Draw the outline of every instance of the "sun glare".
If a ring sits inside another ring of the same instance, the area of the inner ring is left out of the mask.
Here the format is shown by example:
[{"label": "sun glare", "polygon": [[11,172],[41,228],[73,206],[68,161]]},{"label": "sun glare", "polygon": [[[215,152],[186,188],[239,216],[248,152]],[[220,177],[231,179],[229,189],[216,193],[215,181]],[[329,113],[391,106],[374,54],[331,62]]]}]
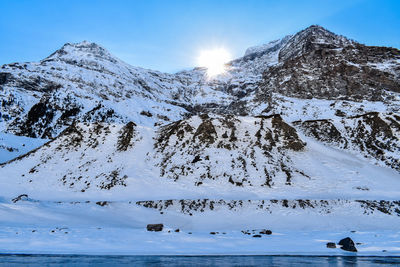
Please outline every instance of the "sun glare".
[{"label": "sun glare", "polygon": [[225,64],[231,60],[231,56],[230,54],[226,49],[222,48],[217,48],[215,49],[207,50],[201,51],[201,52],[198,58],[198,66],[207,68],[207,75],[210,77],[215,76],[223,73],[227,70]]}]

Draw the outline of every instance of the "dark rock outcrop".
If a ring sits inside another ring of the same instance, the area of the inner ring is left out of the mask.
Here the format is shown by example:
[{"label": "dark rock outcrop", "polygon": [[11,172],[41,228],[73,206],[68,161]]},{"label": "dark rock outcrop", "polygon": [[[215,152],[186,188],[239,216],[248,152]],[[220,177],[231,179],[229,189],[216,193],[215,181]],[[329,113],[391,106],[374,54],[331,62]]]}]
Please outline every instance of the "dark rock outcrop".
[{"label": "dark rock outcrop", "polygon": [[151,231],[158,232],[163,230],[164,225],[162,224],[148,224],[146,228],[148,230],[146,231]]},{"label": "dark rock outcrop", "polygon": [[133,138],[135,133],[134,128],[136,125],[135,123],[131,122],[129,122],[120,130],[117,145],[117,150],[120,151],[127,151],[128,147],[132,146],[132,138]]},{"label": "dark rock outcrop", "polygon": [[[155,146],[159,160],[158,164],[161,168],[161,176],[167,177],[176,181],[182,177],[192,176],[196,173],[193,183],[198,186],[202,185],[208,180],[222,179],[236,186],[242,186],[253,185],[251,179],[255,179],[257,174],[259,181],[263,181],[262,186],[272,187],[274,183],[272,179],[279,171],[286,176],[286,184],[291,185],[294,172],[308,178],[303,171],[291,169],[290,159],[287,155],[286,150],[302,151],[306,144],[300,139],[295,128],[286,123],[280,115],[260,116],[248,118],[229,115],[213,115],[203,114],[199,116],[193,116],[187,119],[175,122],[160,128]],[[232,171],[237,171],[241,175],[232,175]],[[227,154],[225,157],[218,156],[219,153]]]},{"label": "dark rock outcrop", "polygon": [[357,252],[354,241],[351,238],[347,237],[339,241],[338,245],[340,245],[342,250],[344,250],[352,252]]},{"label": "dark rock outcrop", "polygon": [[364,99],[375,101],[382,100],[386,90],[400,92],[400,65],[398,61],[400,57],[400,50],[394,48],[367,46],[354,42],[330,32],[318,26],[312,26],[294,35],[281,50],[279,54],[280,63],[267,69],[264,74],[264,82],[260,94],[268,95],[267,91],[300,98],[346,99],[358,101]]},{"label": "dark rock outcrop", "polygon": [[273,231],[264,229],[262,230],[258,233],[266,235],[270,235],[273,233],[271,232]]},{"label": "dark rock outcrop", "polygon": [[336,243],[330,242],[329,241],[326,245],[327,248],[336,248]]},{"label": "dark rock outcrop", "polygon": [[15,203],[22,200],[26,200],[28,199],[28,195],[26,194],[22,194],[17,197],[13,199],[12,200],[13,203]]},{"label": "dark rock outcrop", "polygon": [[394,169],[400,172],[400,154],[397,152],[400,151],[400,116],[393,114],[384,114],[376,112],[370,112],[365,114],[344,118],[339,121],[327,120],[324,119],[318,120],[297,121],[293,123],[300,128],[305,134],[322,142],[344,149],[354,149],[369,158],[373,158]]}]

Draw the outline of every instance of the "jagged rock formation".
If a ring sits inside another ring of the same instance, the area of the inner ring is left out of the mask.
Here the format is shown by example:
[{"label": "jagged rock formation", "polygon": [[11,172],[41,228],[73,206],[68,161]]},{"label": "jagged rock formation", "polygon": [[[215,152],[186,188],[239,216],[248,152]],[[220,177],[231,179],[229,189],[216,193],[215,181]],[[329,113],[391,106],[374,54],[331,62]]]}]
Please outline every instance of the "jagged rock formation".
[{"label": "jagged rock formation", "polygon": [[370,158],[374,158],[379,162],[399,171],[400,171],[400,116],[395,114],[382,114],[375,112],[369,113],[357,116],[344,118],[340,120],[309,120],[301,122],[295,122],[306,134],[322,142],[336,146],[346,150],[353,150]]},{"label": "jagged rock formation", "polygon": [[199,199],[195,200],[187,199],[171,199],[169,200],[143,201],[136,202],[136,204],[150,209],[154,209],[160,212],[179,212],[190,215],[212,211],[217,212],[226,209],[226,210],[239,211],[243,209],[251,209],[273,214],[281,209],[288,210],[293,210],[297,209],[324,214],[334,213],[336,209],[345,207],[354,209],[355,206],[358,213],[366,215],[375,213],[389,215],[400,216],[400,201],[390,201],[340,200],[316,200],[302,199],[290,200],[286,199],[258,200],[234,200],[212,199]]},{"label": "jagged rock formation", "polygon": [[279,64],[273,66],[264,72],[262,93],[267,94],[271,92],[277,92],[284,95],[302,98],[346,99],[356,101],[363,99],[382,102],[387,96],[387,91],[400,92],[400,51],[394,48],[365,46],[332,33],[318,26],[313,26],[297,34],[279,51]]},{"label": "jagged rock formation", "polygon": [[[275,182],[282,183],[291,184],[291,179],[294,173],[307,177],[304,172],[290,167],[290,158],[287,154],[286,150],[301,151],[306,144],[297,136],[296,130],[283,121],[279,115],[264,117],[211,116],[204,114],[170,124],[161,128],[155,144],[156,153],[160,159],[161,176],[167,177],[176,181],[183,179],[193,179],[195,185],[200,185],[206,180],[222,180],[239,186],[258,185],[271,187]],[[285,177],[283,181],[279,181],[281,177]]]},{"label": "jagged rock formation", "polygon": [[164,124],[181,119],[188,115],[207,113],[242,115],[259,115],[265,109],[270,115],[280,108],[273,105],[275,93],[299,98],[346,99],[357,101],[361,99],[387,101],[392,101],[396,99],[390,92],[399,92],[399,81],[400,57],[399,50],[392,48],[365,46],[332,33],[319,26],[312,26],[302,31],[265,45],[248,49],[243,57],[228,63],[228,71],[223,75],[211,79],[206,76],[204,69],[198,68],[173,74],[169,74],[133,67],[112,56],[109,52],[97,44],[86,42],[65,45],[47,58],[37,63],[15,63],[2,66],[0,70],[1,121],[0,128],[4,131],[24,136],[47,138],[54,138],[74,120],[99,121],[98,116],[92,117],[89,112],[101,108],[101,120],[106,121],[127,123],[129,121],[150,126]]},{"label": "jagged rock formation", "polygon": [[0,70],[0,131],[22,136],[53,140],[35,151],[1,167],[1,172],[29,183],[47,176],[79,193],[93,188],[106,189],[125,187],[129,177],[161,178],[198,187],[215,182],[223,185],[247,188],[300,188],[303,181],[314,181],[307,171],[316,162],[310,162],[307,168],[298,168],[292,158],[311,154],[306,138],[311,138],[332,147],[341,148],[343,153],[358,154],[367,157],[367,161],[399,171],[400,167],[399,149],[400,75],[400,51],[394,48],[366,46],[330,32],[319,26],[312,26],[296,34],[247,50],[244,56],[228,63],[226,73],[210,78],[202,68],[170,74],[133,67],[121,61],[97,44],[86,42],[66,45],[38,63],[16,63],[3,65]]},{"label": "jagged rock formation", "polygon": [[61,184],[75,191],[84,192],[90,188],[104,189],[109,190],[116,186],[126,186],[125,180],[129,177],[125,174],[125,169],[129,166],[129,162],[123,160],[126,155],[141,138],[136,129],[136,125],[131,121],[125,125],[96,122],[97,123],[74,123],[63,131],[58,137],[35,150],[12,161],[6,164],[2,164],[4,167],[13,169],[16,166],[20,166],[17,171],[19,179],[26,183],[34,185],[41,182],[42,178],[47,176],[52,178],[54,184]]}]

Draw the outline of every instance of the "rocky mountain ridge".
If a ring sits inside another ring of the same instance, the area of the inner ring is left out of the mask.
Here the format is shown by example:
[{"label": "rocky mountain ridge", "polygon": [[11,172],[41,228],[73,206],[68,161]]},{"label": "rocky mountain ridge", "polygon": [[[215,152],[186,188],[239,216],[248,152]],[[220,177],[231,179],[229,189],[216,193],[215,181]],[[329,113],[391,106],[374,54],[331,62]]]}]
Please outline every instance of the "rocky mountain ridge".
[{"label": "rocky mountain ridge", "polygon": [[[347,252],[331,249],[350,235],[361,255],[398,255],[400,208],[400,124],[399,49],[366,46],[317,26],[312,26],[300,32],[247,50],[244,56],[228,63],[224,74],[209,78],[203,67],[171,74],[129,66],[98,45],[88,42],[67,44],[40,62],[6,64],[0,70],[0,231],[2,247],[26,253],[49,251],[71,251],[76,254],[122,252],[137,254],[156,253],[176,254],[180,251],[229,254],[265,254],[265,248],[274,248],[274,254],[316,251],[320,256]],[[163,224],[162,233],[147,232],[146,224]],[[84,248],[74,249],[79,242]]]},{"label": "rocky mountain ridge", "polygon": [[[85,192],[94,185],[101,190],[129,186],[129,178],[139,176],[140,169],[123,160],[123,155],[134,158],[139,167],[146,169],[149,177],[156,177],[193,186],[206,186],[217,183],[239,187],[295,187],[315,178],[304,169],[292,159],[310,151],[309,142],[318,142],[364,158],[368,163],[387,167],[398,174],[400,168],[399,117],[400,97],[399,93],[400,55],[398,49],[381,47],[369,47],[335,34],[319,26],[312,26],[302,31],[265,45],[248,49],[243,57],[227,63],[227,72],[210,79],[202,68],[170,74],[133,67],[114,57],[99,45],[85,41],[77,44],[67,44],[39,63],[15,63],[2,66],[0,75],[1,111],[0,126],[3,132],[34,138],[45,138],[53,140],[31,153],[2,166],[1,171],[28,184],[45,175],[75,192]],[[118,150],[118,137],[128,130],[125,138],[137,140],[133,144]],[[351,189],[364,188],[362,184]]]}]

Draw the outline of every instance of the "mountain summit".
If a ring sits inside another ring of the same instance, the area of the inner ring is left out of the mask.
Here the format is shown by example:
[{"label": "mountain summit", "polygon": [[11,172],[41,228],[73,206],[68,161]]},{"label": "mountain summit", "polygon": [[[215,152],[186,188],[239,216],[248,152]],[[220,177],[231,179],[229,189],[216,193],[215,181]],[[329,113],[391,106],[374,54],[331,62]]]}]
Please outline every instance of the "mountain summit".
[{"label": "mountain summit", "polygon": [[44,60],[45,61],[60,60],[68,62],[81,60],[88,59],[107,60],[115,64],[117,61],[108,51],[99,45],[95,43],[86,41],[83,41],[78,43],[67,43]]},{"label": "mountain summit", "polygon": [[342,36],[335,34],[320,26],[316,25],[313,25],[295,34],[289,41],[281,50],[279,54],[279,60],[283,61],[299,56],[303,54],[308,53],[314,50],[324,48],[342,48],[352,44],[354,42]]}]

